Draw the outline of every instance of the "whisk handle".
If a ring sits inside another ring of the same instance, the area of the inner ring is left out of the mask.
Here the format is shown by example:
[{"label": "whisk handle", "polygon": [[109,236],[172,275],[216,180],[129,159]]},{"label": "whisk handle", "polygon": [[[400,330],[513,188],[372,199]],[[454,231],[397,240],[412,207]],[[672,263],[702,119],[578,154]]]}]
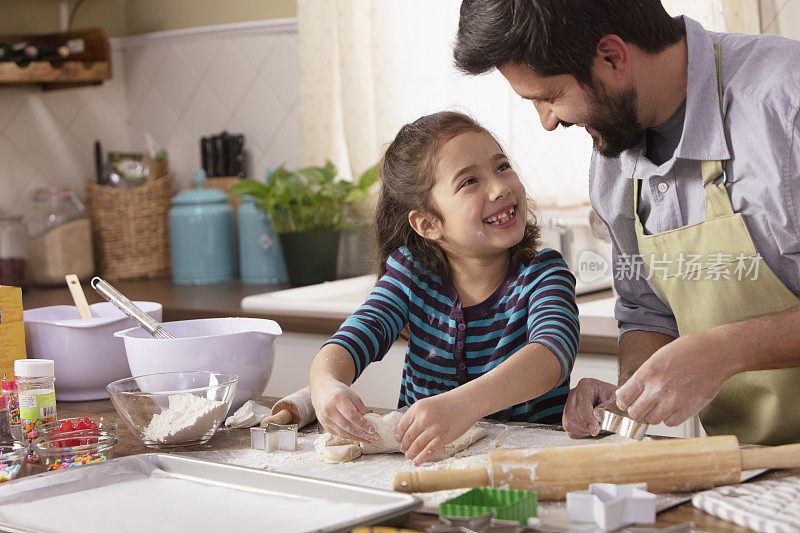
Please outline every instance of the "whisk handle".
[{"label": "whisk handle", "polygon": [[106,281],[98,277],[93,277],[90,284],[98,293],[132,319],[152,335],[155,335],[160,326],[158,322],[135,305]]}]

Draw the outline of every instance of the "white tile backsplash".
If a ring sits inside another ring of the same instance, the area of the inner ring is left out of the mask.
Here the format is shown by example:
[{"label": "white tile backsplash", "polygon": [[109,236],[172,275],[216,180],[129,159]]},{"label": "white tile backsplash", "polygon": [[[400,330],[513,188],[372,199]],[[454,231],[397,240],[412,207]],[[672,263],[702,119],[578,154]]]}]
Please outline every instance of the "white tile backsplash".
[{"label": "white tile backsplash", "polygon": [[285,20],[276,25],[269,21],[251,24],[241,31],[230,25],[123,38],[112,43],[112,65],[114,78],[98,86],[44,92],[37,88],[2,87],[0,102],[0,210],[10,213],[23,213],[26,200],[35,188],[47,185],[68,185],[83,195],[82,179],[94,177],[93,144],[96,138],[102,142],[104,150],[144,150],[144,136],[148,133],[169,153],[170,167],[180,188],[190,185],[193,172],[200,166],[199,138],[225,131],[244,134],[250,165],[249,177],[262,178],[266,168],[283,163],[297,165],[299,135],[297,101],[299,76],[296,25]]}]

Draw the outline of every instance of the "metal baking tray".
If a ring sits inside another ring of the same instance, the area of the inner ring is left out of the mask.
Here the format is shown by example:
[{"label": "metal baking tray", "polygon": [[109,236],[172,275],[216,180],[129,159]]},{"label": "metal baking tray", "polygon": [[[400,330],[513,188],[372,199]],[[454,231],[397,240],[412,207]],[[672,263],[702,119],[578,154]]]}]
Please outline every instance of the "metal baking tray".
[{"label": "metal baking tray", "polygon": [[265,532],[337,532],[368,524],[399,524],[407,514],[423,504],[420,499],[410,495],[293,475],[283,474],[165,454],[155,453],[124,457],[82,467],[21,478],[0,485],[0,528],[4,531],[31,533],[148,532],[208,531]]}]

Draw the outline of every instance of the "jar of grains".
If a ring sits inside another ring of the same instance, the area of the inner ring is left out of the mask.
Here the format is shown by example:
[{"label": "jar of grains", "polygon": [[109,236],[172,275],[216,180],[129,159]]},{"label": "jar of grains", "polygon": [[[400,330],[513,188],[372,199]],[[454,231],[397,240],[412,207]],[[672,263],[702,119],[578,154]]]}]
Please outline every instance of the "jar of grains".
[{"label": "jar of grains", "polygon": [[29,236],[28,255],[28,278],[32,284],[49,285],[63,284],[66,274],[75,274],[81,279],[88,279],[94,272],[94,264],[90,225],[82,204],[70,188],[63,187],[48,187],[35,190],[25,218]]}]

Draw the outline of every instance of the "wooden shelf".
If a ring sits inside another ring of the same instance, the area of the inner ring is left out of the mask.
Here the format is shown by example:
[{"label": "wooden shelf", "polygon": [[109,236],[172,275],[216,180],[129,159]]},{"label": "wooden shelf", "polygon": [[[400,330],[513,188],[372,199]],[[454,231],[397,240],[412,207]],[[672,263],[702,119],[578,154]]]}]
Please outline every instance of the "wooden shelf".
[{"label": "wooden shelf", "polygon": [[106,33],[100,27],[80,31],[39,35],[24,35],[0,36],[0,41],[12,43],[24,41],[35,42],[51,45],[61,45],[72,39],[82,39],[84,43],[84,52],[73,54],[63,61],[53,62],[34,61],[22,68],[13,62],[0,62],[0,86],[39,85],[45,90],[101,84],[103,80],[110,79],[112,75],[109,39]]}]

